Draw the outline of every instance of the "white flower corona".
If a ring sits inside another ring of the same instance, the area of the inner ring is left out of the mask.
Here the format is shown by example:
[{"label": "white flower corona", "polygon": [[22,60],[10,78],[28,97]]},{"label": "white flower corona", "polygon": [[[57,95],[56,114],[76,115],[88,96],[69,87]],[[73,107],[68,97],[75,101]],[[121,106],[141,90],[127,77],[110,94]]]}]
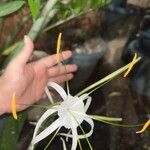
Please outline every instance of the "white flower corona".
[{"label": "white flower corona", "polygon": [[72,113],[73,112],[77,112],[85,114],[84,105],[83,101],[81,101],[78,97],[74,97],[70,95],[68,95],[66,100],[62,102],[60,106],[58,108],[58,115],[60,120],[63,124],[64,127],[68,129],[72,128],[72,124],[71,121],[74,120],[76,120],[73,118],[76,118],[77,121],[74,122],[74,126],[77,128],[79,124],[81,124],[83,122],[84,118],[84,116],[81,116],[75,113],[74,114],[73,116]]},{"label": "white flower corona", "polygon": [[[51,82],[47,85],[53,88],[59,93],[63,100],[61,104],[57,105],[54,106],[46,111],[41,117],[37,123],[33,136],[32,145],[32,150],[35,144],[47,137],[49,135],[56,130],[62,128],[60,127],[64,127],[71,130],[71,134],[61,133],[60,135],[72,138],[72,145],[71,150],[75,150],[77,146],[77,142],[79,138],[80,139],[86,138],[92,135],[94,126],[93,120],[86,114],[87,109],[88,109],[91,102],[91,97],[86,94],[81,95],[83,96],[78,97],[74,96],[74,97],[69,94],[67,95],[63,88],[57,84],[53,82]],[[44,121],[49,117],[55,113],[59,114],[58,115],[58,119],[57,119],[49,126],[40,133],[38,133],[38,131]],[[88,133],[84,134],[78,135],[77,129],[78,125],[79,127],[83,121],[85,121],[91,126],[91,130]]]}]

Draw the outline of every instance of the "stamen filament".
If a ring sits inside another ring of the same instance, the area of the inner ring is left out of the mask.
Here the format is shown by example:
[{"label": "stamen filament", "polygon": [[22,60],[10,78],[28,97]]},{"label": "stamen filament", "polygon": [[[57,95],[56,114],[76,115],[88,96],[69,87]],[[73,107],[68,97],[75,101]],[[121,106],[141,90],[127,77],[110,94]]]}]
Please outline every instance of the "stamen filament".
[{"label": "stamen filament", "polygon": [[50,145],[54,139],[57,135],[61,127],[59,127],[56,131],[54,135],[53,135],[51,139],[48,143],[44,149],[45,150],[47,150]]},{"label": "stamen filament", "polygon": [[[61,64],[59,65],[64,65],[65,66],[66,78],[67,94],[68,93],[69,95],[69,84],[67,80],[67,70],[65,64],[61,63],[60,62],[60,57],[59,53],[61,53],[61,43],[62,33],[60,32],[58,36],[57,43],[56,55],[57,63]],[[64,60],[63,57],[62,53],[61,56],[63,61]]]}]

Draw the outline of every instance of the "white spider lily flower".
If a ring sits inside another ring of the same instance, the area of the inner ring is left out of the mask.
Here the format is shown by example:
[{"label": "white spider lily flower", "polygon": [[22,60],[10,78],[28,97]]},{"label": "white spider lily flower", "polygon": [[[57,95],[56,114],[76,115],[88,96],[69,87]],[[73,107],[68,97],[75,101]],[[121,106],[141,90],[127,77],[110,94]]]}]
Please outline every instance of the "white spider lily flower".
[{"label": "white spider lily flower", "polygon": [[[46,111],[41,117],[37,123],[33,136],[33,139],[31,143],[32,145],[32,150],[34,145],[35,144],[42,140],[48,136],[56,130],[62,128],[60,127],[64,127],[67,129],[71,130],[71,133],[73,134],[68,133],[70,134],[61,133],[60,135],[72,138],[72,145],[71,150],[75,150],[77,146],[77,142],[79,138],[80,139],[86,138],[92,135],[94,126],[94,123],[92,119],[86,113],[89,107],[91,102],[91,97],[87,95],[89,94],[84,94],[79,97],[75,96],[74,97],[69,94],[67,95],[63,88],[57,84],[53,82],[51,82],[47,85],[55,89],[60,95],[63,100],[59,105],[56,105]],[[43,132],[38,133],[38,131],[44,121],[49,117],[55,113],[59,114],[58,115],[58,119],[55,120],[52,124],[42,131]],[[86,121],[91,127],[90,131],[87,133],[78,135],[77,129],[83,121]]]}]

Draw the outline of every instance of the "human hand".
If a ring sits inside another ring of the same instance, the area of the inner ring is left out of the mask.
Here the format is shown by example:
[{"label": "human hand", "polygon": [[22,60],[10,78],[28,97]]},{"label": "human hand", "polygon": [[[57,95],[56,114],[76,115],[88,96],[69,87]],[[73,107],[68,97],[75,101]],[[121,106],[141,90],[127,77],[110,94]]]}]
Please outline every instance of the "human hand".
[{"label": "human hand", "polygon": [[[65,70],[65,66],[57,66],[57,62],[56,55],[47,56],[39,60],[29,63],[27,63],[32,53],[33,49],[33,43],[31,39],[27,36],[25,36],[25,40],[24,38],[25,43],[24,47],[20,53],[12,60],[6,69],[4,73],[0,78],[0,113],[6,113],[11,112],[11,99],[14,92],[16,93],[16,101],[17,111],[20,111],[26,108],[43,97],[45,87],[48,81],[52,81],[57,83],[61,83],[65,81],[66,79],[70,81],[73,77],[72,71],[73,72],[77,70],[77,66],[75,65],[66,65],[66,69]],[[71,55],[72,55],[70,51],[64,51],[63,53],[62,51],[63,59],[65,60],[71,57]],[[62,60],[61,58],[60,56],[60,60]]]}]

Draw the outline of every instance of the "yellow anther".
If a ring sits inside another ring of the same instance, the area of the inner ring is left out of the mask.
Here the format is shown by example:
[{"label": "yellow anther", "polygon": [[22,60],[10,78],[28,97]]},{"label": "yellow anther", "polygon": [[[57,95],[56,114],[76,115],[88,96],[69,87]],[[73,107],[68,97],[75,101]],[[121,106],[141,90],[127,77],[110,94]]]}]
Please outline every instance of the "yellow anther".
[{"label": "yellow anther", "polygon": [[129,65],[128,70],[125,72],[124,77],[126,77],[130,72],[136,62],[137,56],[137,52],[136,54],[135,52],[134,57],[130,64]]},{"label": "yellow anther", "polygon": [[137,133],[143,133],[148,127],[149,125],[150,127],[150,118],[144,125],[142,129],[141,130],[136,132]]},{"label": "yellow anther", "polygon": [[59,56],[61,44],[61,41],[62,33],[59,33],[59,35],[57,41],[57,48],[56,51],[57,49],[56,55],[57,53],[57,63],[59,63]]},{"label": "yellow anther", "polygon": [[16,105],[16,96],[15,91],[12,96],[12,106],[11,104],[12,108],[12,114],[15,120],[16,119],[17,120]]}]

